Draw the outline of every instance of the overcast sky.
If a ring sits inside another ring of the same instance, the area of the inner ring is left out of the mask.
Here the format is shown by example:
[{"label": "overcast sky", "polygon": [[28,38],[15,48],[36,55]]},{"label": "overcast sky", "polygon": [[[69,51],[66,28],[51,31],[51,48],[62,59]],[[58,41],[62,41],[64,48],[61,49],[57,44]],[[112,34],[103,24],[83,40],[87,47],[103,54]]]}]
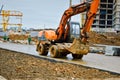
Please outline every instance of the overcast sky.
[{"label": "overcast sky", "polygon": [[[57,28],[58,26],[63,13],[64,13],[64,12],[69,6],[69,0],[0,0],[0,6],[1,8],[2,4],[4,5],[3,10],[12,10],[21,11],[23,14],[22,22],[23,26],[21,27],[25,27],[30,28],[32,27],[37,28],[43,28],[45,24],[45,28]],[[80,16],[78,15],[74,17],[73,17],[72,21],[78,21],[79,23],[80,19]],[[80,0],[72,0],[72,4],[79,4],[80,2]]]}]

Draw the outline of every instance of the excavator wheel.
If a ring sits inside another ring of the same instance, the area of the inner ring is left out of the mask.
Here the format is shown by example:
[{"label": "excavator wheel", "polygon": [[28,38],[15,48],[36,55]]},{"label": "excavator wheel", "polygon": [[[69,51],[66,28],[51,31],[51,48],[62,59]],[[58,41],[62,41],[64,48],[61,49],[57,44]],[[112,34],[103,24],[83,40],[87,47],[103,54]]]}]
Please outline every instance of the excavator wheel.
[{"label": "excavator wheel", "polygon": [[81,54],[72,54],[73,59],[82,59],[83,55]]},{"label": "excavator wheel", "polygon": [[39,55],[47,55],[48,51],[47,52],[46,48],[44,44],[40,44],[39,43],[38,48]]},{"label": "excavator wheel", "polygon": [[60,57],[59,53],[58,48],[56,45],[52,45],[49,50],[50,52],[50,56],[54,58],[56,58]]},{"label": "excavator wheel", "polygon": [[62,53],[61,52],[60,57],[66,57],[68,53]]}]

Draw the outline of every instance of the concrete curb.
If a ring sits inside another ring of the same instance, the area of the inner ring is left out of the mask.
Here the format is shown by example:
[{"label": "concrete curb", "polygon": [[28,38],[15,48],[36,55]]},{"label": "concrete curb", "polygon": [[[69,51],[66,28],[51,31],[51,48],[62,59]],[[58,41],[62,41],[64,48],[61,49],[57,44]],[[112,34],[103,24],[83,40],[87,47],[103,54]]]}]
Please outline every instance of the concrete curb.
[{"label": "concrete curb", "polygon": [[2,76],[0,76],[0,80],[8,80]]}]

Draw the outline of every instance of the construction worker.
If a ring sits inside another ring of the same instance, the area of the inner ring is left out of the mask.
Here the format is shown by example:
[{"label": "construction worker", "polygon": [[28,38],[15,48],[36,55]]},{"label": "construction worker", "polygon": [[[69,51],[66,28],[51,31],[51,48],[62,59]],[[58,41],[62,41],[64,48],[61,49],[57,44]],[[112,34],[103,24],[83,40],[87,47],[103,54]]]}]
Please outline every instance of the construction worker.
[{"label": "construction worker", "polygon": [[31,42],[31,36],[29,34],[28,40],[28,44],[32,43]]},{"label": "construction worker", "polygon": [[6,34],[4,34],[3,39],[5,42],[7,39],[7,38]]}]

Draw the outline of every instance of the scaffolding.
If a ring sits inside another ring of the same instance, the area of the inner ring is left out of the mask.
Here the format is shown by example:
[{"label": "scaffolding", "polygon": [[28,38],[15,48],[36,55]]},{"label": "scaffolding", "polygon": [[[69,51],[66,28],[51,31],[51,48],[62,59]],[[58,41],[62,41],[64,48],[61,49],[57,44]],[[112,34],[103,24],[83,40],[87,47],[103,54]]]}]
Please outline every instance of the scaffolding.
[{"label": "scaffolding", "polygon": [[[0,23],[3,27],[3,31],[7,31],[6,30],[9,24],[10,27],[11,26],[18,26],[18,30],[21,31],[22,22],[22,18],[23,14],[19,11],[14,11],[6,10],[2,10],[1,14],[0,14],[2,17],[2,23]],[[15,18],[19,20],[19,22],[17,23],[11,23],[8,21],[12,18],[10,17],[17,17]]]}]

